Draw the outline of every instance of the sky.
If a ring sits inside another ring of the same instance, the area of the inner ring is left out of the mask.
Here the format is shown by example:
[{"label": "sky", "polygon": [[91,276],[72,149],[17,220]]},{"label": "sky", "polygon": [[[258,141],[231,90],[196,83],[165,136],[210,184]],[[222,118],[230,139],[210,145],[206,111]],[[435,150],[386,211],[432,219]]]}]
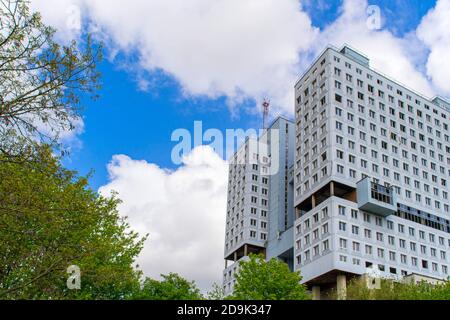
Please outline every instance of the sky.
[{"label": "sky", "polygon": [[203,130],[249,129],[262,127],[260,106],[265,97],[271,101],[271,120],[280,114],[293,119],[294,109],[294,84],[318,54],[329,44],[338,47],[346,43],[369,56],[373,67],[429,97],[437,95],[450,98],[450,62],[446,57],[450,49],[450,0],[380,0],[376,1],[356,0],[337,1],[312,0],[143,0],[31,0],[32,8],[41,12],[46,23],[58,29],[57,38],[62,44],[71,39],[81,40],[88,32],[105,44],[105,59],[99,65],[103,86],[96,101],[82,96],[84,108],[77,130],[65,136],[64,143],[72,150],[63,163],[83,175],[92,173],[91,186],[105,196],[116,190],[123,201],[120,207],[121,214],[128,217],[133,230],[150,235],[138,262],[146,276],[155,277],[174,271],[194,281],[205,291],[215,282],[221,283],[226,207],[227,165],[222,151],[208,146],[208,142],[197,139],[190,150],[186,150],[182,163],[174,163],[171,153],[178,142],[171,139],[176,129],[186,129],[194,137],[194,121],[202,121]]}]

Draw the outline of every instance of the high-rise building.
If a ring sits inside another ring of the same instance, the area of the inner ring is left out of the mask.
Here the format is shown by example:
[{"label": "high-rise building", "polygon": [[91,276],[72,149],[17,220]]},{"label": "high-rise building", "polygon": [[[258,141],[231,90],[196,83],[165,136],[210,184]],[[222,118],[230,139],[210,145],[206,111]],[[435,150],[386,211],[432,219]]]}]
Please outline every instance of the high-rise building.
[{"label": "high-rise building", "polygon": [[[305,73],[295,86],[296,101],[295,108],[296,124],[281,118],[260,137],[265,155],[253,152],[249,139],[236,154],[230,166],[225,259],[233,263],[224,270],[224,288],[227,293],[231,292],[239,262],[251,253],[263,253],[267,259],[277,257],[287,262],[293,270],[300,270],[305,284],[311,289],[316,299],[333,289],[343,294],[349,279],[375,272],[383,278],[440,281],[450,277],[450,104],[440,97],[430,99],[404,86],[373,69],[368,57],[345,45],[341,50],[329,46]],[[264,163],[279,162],[279,169],[268,175]],[[277,139],[267,139],[272,129],[281,133]],[[260,164],[247,164],[253,159],[259,160]]]},{"label": "high-rise building", "polygon": [[370,270],[376,269],[382,277],[396,279],[407,278],[443,280],[449,278],[450,256],[450,178],[450,104],[441,98],[428,99],[371,68],[369,58],[346,46],[341,50],[329,47],[319,57],[296,85],[296,137],[295,190],[294,269],[301,271],[304,283],[308,285],[316,296],[334,286],[342,293],[349,278],[366,274]]},{"label": "high-rise building", "polygon": [[276,257],[282,259],[293,269],[293,233],[294,217],[293,194],[293,172],[295,141],[295,124],[291,121],[280,117],[259,137],[249,137],[236,153],[230,160],[226,228],[225,251],[224,289],[227,294],[232,291],[235,280],[234,275],[238,269],[239,261],[246,258],[250,253],[261,254],[268,258]]}]

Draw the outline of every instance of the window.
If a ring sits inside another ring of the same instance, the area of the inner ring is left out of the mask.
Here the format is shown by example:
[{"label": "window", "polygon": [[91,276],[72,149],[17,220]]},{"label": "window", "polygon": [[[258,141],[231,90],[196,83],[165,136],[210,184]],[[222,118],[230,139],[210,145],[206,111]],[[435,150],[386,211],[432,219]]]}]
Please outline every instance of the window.
[{"label": "window", "polygon": [[392,236],[388,236],[388,241],[389,245],[393,245],[391,246],[395,245],[395,238]]},{"label": "window", "polygon": [[403,254],[402,254],[400,259],[402,264],[407,264],[407,256]]},{"label": "window", "polygon": [[389,258],[391,261],[395,261],[396,259],[396,253],[391,251],[389,253]]},{"label": "window", "polygon": [[329,240],[325,240],[327,241],[324,241],[322,245],[323,247],[323,251],[328,251],[329,249]]},{"label": "window", "polygon": [[383,242],[383,234],[378,232],[377,233],[376,238],[377,236],[377,241],[382,242]]}]

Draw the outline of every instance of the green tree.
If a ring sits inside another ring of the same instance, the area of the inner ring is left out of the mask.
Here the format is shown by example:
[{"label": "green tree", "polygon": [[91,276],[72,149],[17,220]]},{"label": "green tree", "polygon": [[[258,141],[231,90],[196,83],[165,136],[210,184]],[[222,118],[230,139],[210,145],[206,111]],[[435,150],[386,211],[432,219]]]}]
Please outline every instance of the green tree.
[{"label": "green tree", "polygon": [[[0,299],[127,299],[139,286],[140,272],[134,270],[133,263],[142,248],[144,239],[140,239],[137,234],[129,230],[129,226],[125,219],[120,217],[117,210],[119,199],[102,197],[88,187],[87,179],[63,168],[48,146],[39,148],[30,161],[20,162],[1,161],[6,157],[0,154]],[[68,277],[67,268],[72,265],[80,266],[81,272],[81,290],[68,290],[66,283]]]},{"label": "green tree", "polygon": [[365,281],[359,278],[357,278],[350,281],[347,287],[347,299],[350,300],[450,300],[450,282],[438,285],[433,285],[427,282],[415,283],[396,282],[386,279],[382,279],[380,289],[369,289],[367,286]]},{"label": "green tree", "polygon": [[305,286],[299,283],[302,279],[300,272],[291,272],[287,264],[277,259],[272,259],[266,263],[262,256],[251,255],[249,261],[240,261],[239,270],[236,277],[237,282],[234,288],[234,294],[229,298],[240,300],[309,300],[310,298]]},{"label": "green tree", "polygon": [[74,123],[80,118],[81,105],[79,97],[81,92],[96,98],[96,92],[99,87],[99,73],[96,68],[97,63],[102,59],[101,46],[94,45],[90,36],[86,35],[81,44],[73,41],[68,45],[62,46],[54,40],[55,30],[42,22],[40,14],[31,12],[28,6],[28,1],[22,0],[0,0],[0,150],[3,154],[16,155],[23,151],[24,142],[43,141],[50,143],[56,143],[60,132],[74,130]]},{"label": "green tree", "polygon": [[171,273],[168,275],[161,275],[162,279],[161,281],[148,278],[145,280],[141,288],[132,298],[136,300],[200,300],[204,298],[194,282],[190,282],[177,274]]},{"label": "green tree", "polygon": [[224,290],[222,286],[216,283],[214,283],[211,289],[212,290],[207,293],[207,300],[224,300],[225,298],[225,294]]}]

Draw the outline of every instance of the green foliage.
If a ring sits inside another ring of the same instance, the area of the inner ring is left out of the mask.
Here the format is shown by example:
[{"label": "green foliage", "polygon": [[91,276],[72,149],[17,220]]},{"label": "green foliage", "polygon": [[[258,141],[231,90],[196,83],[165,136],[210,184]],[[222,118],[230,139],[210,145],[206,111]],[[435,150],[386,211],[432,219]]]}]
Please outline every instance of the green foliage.
[{"label": "green foliage", "polygon": [[[119,199],[102,197],[88,187],[86,178],[77,176],[75,172],[66,170],[52,154],[50,147],[40,147],[32,158],[25,161],[4,161],[6,156],[0,153],[0,298],[7,299],[125,299],[135,290],[139,289],[139,281],[141,274],[133,268],[134,260],[141,251],[144,239],[140,239],[136,233],[129,231],[129,226],[125,220],[119,216],[117,209]],[[68,290],[66,284],[68,276],[67,269],[71,264],[81,267],[81,290]]]},{"label": "green foliage", "polygon": [[433,285],[426,282],[422,282],[417,284],[411,283],[395,282],[390,280],[384,279],[381,280],[381,288],[372,290],[367,287],[366,282],[360,279],[355,279],[350,281],[347,287],[347,299],[350,300],[450,300],[450,282],[439,285]]},{"label": "green foliage", "polygon": [[207,300],[224,300],[225,298],[225,294],[224,290],[222,286],[216,283],[214,283],[211,289],[212,290],[207,293]]},{"label": "green foliage", "polygon": [[233,295],[230,299],[243,300],[309,300],[310,298],[304,286],[300,284],[302,278],[299,272],[291,272],[288,265],[277,259],[273,259],[266,263],[262,256],[251,255],[249,260],[240,262],[239,271],[236,277],[237,282],[235,286]]},{"label": "green foliage", "polygon": [[199,289],[196,286],[194,282],[190,282],[177,274],[171,273],[168,275],[162,275],[162,280],[160,281],[154,280],[149,278],[145,280],[141,289],[131,298],[137,300],[199,300],[203,299]]},{"label": "green foliage", "polygon": [[55,30],[43,24],[39,13],[32,13],[28,6],[28,1],[22,0],[0,0],[0,150],[5,154],[17,155],[21,150],[24,140],[30,143],[37,140],[49,143],[55,143],[62,132],[73,130],[74,124],[79,119],[81,108],[79,94],[84,93],[96,97],[96,91],[100,88],[99,81],[99,73],[96,69],[96,65],[102,58],[101,46],[95,46],[88,34],[80,44],[74,41],[64,46],[54,40]]}]

